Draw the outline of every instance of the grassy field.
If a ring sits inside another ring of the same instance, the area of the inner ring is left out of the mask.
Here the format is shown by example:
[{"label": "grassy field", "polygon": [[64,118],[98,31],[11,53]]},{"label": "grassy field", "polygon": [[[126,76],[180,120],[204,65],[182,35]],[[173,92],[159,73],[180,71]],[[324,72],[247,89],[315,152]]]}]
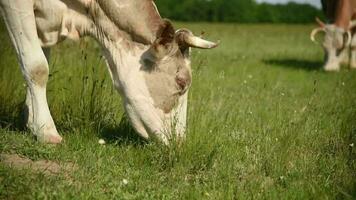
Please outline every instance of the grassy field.
[{"label": "grassy field", "polygon": [[[189,114],[187,140],[181,147],[174,145],[168,147],[144,141],[135,135],[125,119],[119,95],[114,91],[98,46],[88,40],[79,43],[65,42],[53,49],[50,65],[51,73],[48,89],[48,100],[53,117],[66,142],[57,146],[44,145],[37,142],[30,133],[22,128],[21,112],[25,95],[25,86],[13,51],[3,27],[0,33],[0,153],[17,154],[35,161],[49,160],[63,166],[71,162],[75,167],[50,175],[36,172],[32,169],[12,168],[0,161],[0,199],[352,199],[356,198],[356,150],[353,146],[356,142],[356,72],[345,68],[340,73],[327,73],[322,71],[322,49],[309,41],[308,36],[312,26],[304,25],[250,25],[228,24],[187,24],[175,23],[177,27],[187,27],[198,33],[205,30],[207,39],[221,40],[221,46],[215,50],[207,51],[193,50],[193,83],[189,98]],[[103,146],[98,144],[100,137],[108,142]]]}]

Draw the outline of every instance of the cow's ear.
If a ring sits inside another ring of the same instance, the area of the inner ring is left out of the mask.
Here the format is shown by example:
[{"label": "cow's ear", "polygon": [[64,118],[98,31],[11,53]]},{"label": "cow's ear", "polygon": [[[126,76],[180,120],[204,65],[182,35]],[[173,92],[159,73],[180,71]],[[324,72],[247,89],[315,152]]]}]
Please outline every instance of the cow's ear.
[{"label": "cow's ear", "polygon": [[157,34],[157,38],[155,42],[161,45],[166,45],[173,42],[175,36],[175,32],[174,28],[172,24],[169,20],[164,19],[162,24]]},{"label": "cow's ear", "polygon": [[182,46],[184,47],[180,46],[180,50],[184,58],[189,59],[191,55],[191,47]]},{"label": "cow's ear", "polygon": [[174,39],[175,35],[175,31],[173,26],[171,22],[167,20],[163,20],[163,22],[160,28],[157,33],[157,37],[155,41],[153,43],[151,47],[151,53],[157,58],[161,58],[163,57],[174,48],[174,44],[175,40]]}]

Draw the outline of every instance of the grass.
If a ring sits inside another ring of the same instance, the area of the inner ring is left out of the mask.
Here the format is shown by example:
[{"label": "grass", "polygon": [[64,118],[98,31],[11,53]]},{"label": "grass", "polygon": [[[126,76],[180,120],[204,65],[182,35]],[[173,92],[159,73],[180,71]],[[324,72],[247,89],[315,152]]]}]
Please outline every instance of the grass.
[{"label": "grass", "polygon": [[[15,56],[5,31],[1,27],[0,42],[0,152],[16,153],[35,160],[46,159],[61,163],[74,162],[79,168],[69,175],[46,176],[26,170],[12,169],[0,163],[0,199],[7,199],[352,199],[356,198],[356,149],[349,145],[356,143],[356,71],[345,69],[338,73],[327,73],[322,71],[322,49],[309,41],[308,35],[313,26],[305,25],[251,25],[229,24],[186,24],[176,23],[177,27],[185,26],[197,33],[204,30],[209,38],[222,41],[220,47],[212,51],[193,50],[193,85],[190,92],[188,129],[186,143],[179,147],[174,145],[167,147],[151,142],[145,142],[135,135],[125,119],[119,95],[114,91],[98,46],[89,39],[79,43],[65,42],[54,48],[50,64],[51,74],[48,86],[48,98],[51,111],[60,133],[64,136],[65,142],[57,146],[44,145],[37,142],[29,132],[21,128],[21,111],[25,95],[24,84]],[[103,137],[108,143],[103,147],[97,143]]]}]

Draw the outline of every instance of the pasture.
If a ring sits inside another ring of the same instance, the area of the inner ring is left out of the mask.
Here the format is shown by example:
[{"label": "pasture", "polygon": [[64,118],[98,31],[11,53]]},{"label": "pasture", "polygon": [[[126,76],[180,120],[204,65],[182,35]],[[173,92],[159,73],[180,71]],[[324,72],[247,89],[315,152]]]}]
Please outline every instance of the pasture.
[{"label": "pasture", "polygon": [[[52,49],[50,65],[50,76],[47,95],[52,115],[61,134],[64,138],[64,143],[56,146],[39,144],[22,124],[21,112],[25,96],[25,86],[15,55],[3,24],[0,33],[0,154],[18,155],[36,161],[51,161],[63,167],[56,173],[43,173],[22,166],[12,167],[0,161],[0,199],[336,199],[356,199],[356,131],[356,72],[345,67],[338,73],[327,73],[322,71],[323,50],[309,41],[309,35],[312,25],[249,25],[233,24],[175,23],[175,27],[188,27],[197,34],[204,30],[208,39],[221,41],[220,47],[211,51],[193,50],[193,83],[189,97],[189,110],[187,138],[185,144],[166,147],[156,143],[144,141],[134,134],[124,116],[120,97],[114,90],[98,45],[88,39],[77,42],[67,41]],[[106,141],[106,145],[97,144],[101,137]],[[68,169],[62,169],[68,164],[73,165]]]}]

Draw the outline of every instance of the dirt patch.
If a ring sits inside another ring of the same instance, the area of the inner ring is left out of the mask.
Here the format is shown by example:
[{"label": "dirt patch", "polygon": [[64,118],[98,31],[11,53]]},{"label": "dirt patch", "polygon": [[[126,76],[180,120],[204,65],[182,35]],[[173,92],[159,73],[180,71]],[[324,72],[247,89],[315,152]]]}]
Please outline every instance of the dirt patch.
[{"label": "dirt patch", "polygon": [[77,166],[73,163],[67,163],[59,164],[59,163],[47,160],[43,160],[33,161],[31,159],[24,157],[20,156],[17,154],[0,154],[0,164],[2,164],[18,170],[24,169],[28,169],[34,172],[38,173],[42,173],[48,175],[56,175],[60,173],[64,173],[67,174],[76,170]]}]

